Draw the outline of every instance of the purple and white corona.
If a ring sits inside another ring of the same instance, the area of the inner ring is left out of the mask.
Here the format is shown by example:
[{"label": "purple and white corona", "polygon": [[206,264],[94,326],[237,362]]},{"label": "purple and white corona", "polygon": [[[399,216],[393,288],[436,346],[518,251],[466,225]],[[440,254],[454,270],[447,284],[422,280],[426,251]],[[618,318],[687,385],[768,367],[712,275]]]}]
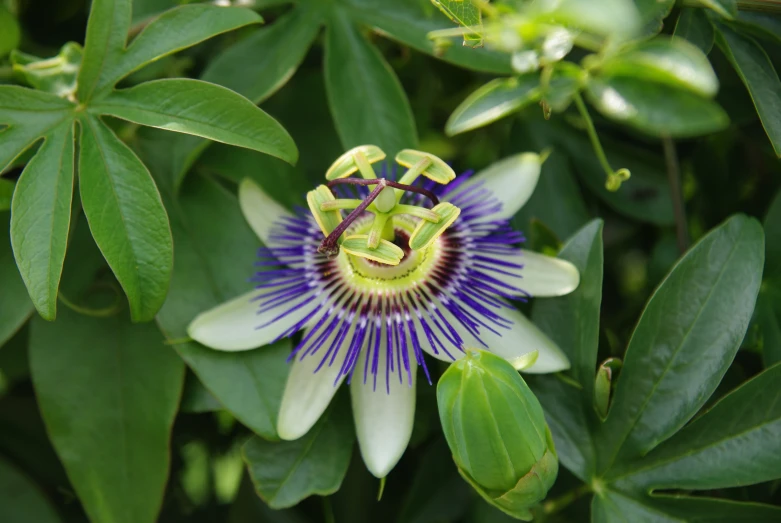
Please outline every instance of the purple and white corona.
[{"label": "purple and white corona", "polygon": [[277,430],[281,439],[299,439],[317,422],[343,380],[349,383],[360,450],[368,469],[377,477],[385,477],[404,453],[412,431],[419,366],[423,379],[430,381],[425,355],[449,362],[463,357],[467,347],[483,348],[512,361],[536,353],[536,360],[524,372],[543,373],[565,370],[570,364],[560,349],[511,304],[509,300],[565,295],[578,286],[579,272],[568,262],[520,249],[524,237],[510,226],[509,220],[531,196],[540,174],[542,158],[531,152],[508,157],[473,177],[469,172],[458,176],[439,157],[407,149],[396,155],[396,162],[407,170],[398,176],[384,164],[377,175],[372,164],[384,161],[385,155],[377,146],[361,146],[343,154],[326,173],[327,183],[307,194],[309,213],[291,214],[247,179],[239,187],[240,205],[250,225],[266,246],[259,253],[255,290],[197,316],[188,329],[192,338],[207,346],[222,351],[251,350],[303,331],[300,340],[290,357],[292,366],[281,402]]}]

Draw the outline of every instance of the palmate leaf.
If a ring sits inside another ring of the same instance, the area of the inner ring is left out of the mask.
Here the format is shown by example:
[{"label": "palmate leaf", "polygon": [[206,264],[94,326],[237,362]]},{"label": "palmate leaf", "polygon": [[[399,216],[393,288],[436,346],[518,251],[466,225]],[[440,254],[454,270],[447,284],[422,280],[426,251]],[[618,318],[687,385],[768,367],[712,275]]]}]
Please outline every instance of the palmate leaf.
[{"label": "palmate leaf", "polygon": [[[228,87],[258,103],[270,96],[292,76],[322,27],[327,29],[326,72],[331,112],[344,148],[369,142],[376,143],[389,151],[414,146],[417,140],[415,126],[406,96],[400,89],[398,79],[382,55],[370,44],[362,33],[367,28],[373,28],[382,35],[418,50],[459,66],[480,71],[503,74],[511,73],[510,57],[506,54],[454,46],[440,53],[435,50],[433,42],[425,36],[429,31],[450,27],[449,22],[432,6],[428,9],[418,0],[400,0],[389,3],[384,0],[352,0],[336,3],[323,2],[319,0],[304,0],[268,27],[261,28],[219,54],[206,68],[201,79]],[[174,145],[175,165],[172,174],[177,187],[206,144],[202,140],[183,138]],[[353,111],[357,96],[361,99],[362,112]],[[252,68],[245,68],[246,63],[254,63]]]},{"label": "palmate leaf", "polygon": [[739,214],[704,236],[678,263],[651,298],[632,336],[606,421],[601,422],[592,405],[596,358],[595,326],[599,310],[598,285],[592,284],[597,266],[598,245],[587,241],[589,225],[564,247],[561,256],[575,262],[582,274],[581,287],[570,295],[535,304],[533,319],[567,351],[572,363],[572,378],[580,387],[556,379],[538,378],[531,382],[545,409],[562,464],[593,487],[592,521],[775,521],[781,513],[777,507],[712,499],[656,494],[659,489],[703,490],[753,484],[781,477],[781,443],[776,436],[781,422],[781,393],[776,385],[781,377],[781,366],[774,366],[726,396],[707,412],[686,425],[712,394],[733,358],[746,331],[762,275],[764,247],[762,230],[756,221]]},{"label": "palmate leaf", "polygon": [[764,256],[763,230],[757,221],[743,216],[735,216],[706,236],[685,255],[652,296],[631,338],[611,408],[600,437],[601,469],[611,468],[616,460],[634,459],[646,453],[680,429],[703,405],[718,384],[737,351],[747,328],[759,288]]},{"label": "palmate leaf", "polygon": [[[250,10],[201,4],[182,6],[166,12],[150,22],[132,42],[126,46],[131,17],[131,0],[97,0],[93,1],[76,93],[55,95],[15,86],[0,86],[0,164],[0,171],[36,142],[45,138],[36,156],[28,164],[14,192],[11,231],[14,254],[33,303],[43,318],[52,320],[56,314],[56,300],[68,236],[74,175],[78,174],[83,205],[97,244],[126,292],[133,321],[147,321],[153,318],[165,299],[172,269],[173,247],[167,217],[155,185],[143,164],[99,119],[106,114],[138,123],[213,139],[276,156],[293,164],[297,159],[296,146],[283,127],[243,97],[227,89],[195,80],[168,80],[151,82],[121,91],[114,90],[114,84],[132,72],[157,59],[224,32],[262,21],[259,16]],[[80,148],[79,173],[74,173],[74,148]],[[189,151],[183,151],[185,160],[194,156]]]},{"label": "palmate leaf", "polygon": [[64,308],[54,323],[36,318],[31,325],[30,358],[33,383],[49,436],[91,521],[153,523],[157,518],[168,476],[170,430],[179,404],[184,375],[184,365],[171,350],[163,345],[163,336],[154,324],[132,324],[125,314],[104,318],[92,318]]}]

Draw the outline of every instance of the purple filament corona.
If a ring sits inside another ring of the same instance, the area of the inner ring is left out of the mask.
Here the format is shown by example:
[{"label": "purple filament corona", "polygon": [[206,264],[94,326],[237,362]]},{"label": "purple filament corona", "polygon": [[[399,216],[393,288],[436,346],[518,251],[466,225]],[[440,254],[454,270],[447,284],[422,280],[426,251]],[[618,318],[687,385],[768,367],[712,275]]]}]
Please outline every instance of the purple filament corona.
[{"label": "purple filament corona", "polygon": [[[425,351],[452,359],[465,348],[464,332],[479,342],[482,328],[499,334],[512,324],[500,314],[507,305],[503,298],[523,298],[525,292],[502,281],[509,276],[520,278],[522,265],[506,259],[518,253],[518,245],[524,241],[522,234],[512,229],[508,221],[495,216],[503,204],[478,183],[465,185],[472,172],[466,172],[444,187],[425,179],[421,186],[462,209],[461,216],[439,239],[439,256],[422,283],[404,288],[395,286],[391,292],[380,292],[354,285],[343,274],[338,261],[316,252],[324,236],[307,210],[301,209],[297,217],[283,219],[272,228],[268,247],[260,248],[256,276],[258,313],[269,319],[256,328],[264,328],[281,321],[290,325],[278,338],[283,338],[305,329],[303,336],[289,358],[318,358],[317,372],[325,366],[338,366],[337,382],[343,376],[353,380],[356,369],[364,383],[371,379],[376,390],[378,378],[385,381],[385,389],[389,392],[391,380],[412,384],[413,361],[423,367],[427,380],[431,381],[423,356]],[[339,185],[334,188],[338,197],[364,197],[369,192],[363,187]],[[401,202],[424,206],[427,200],[422,194],[406,193]],[[397,241],[408,253],[405,234],[397,229]],[[362,366],[357,364],[362,351],[365,356]]]}]

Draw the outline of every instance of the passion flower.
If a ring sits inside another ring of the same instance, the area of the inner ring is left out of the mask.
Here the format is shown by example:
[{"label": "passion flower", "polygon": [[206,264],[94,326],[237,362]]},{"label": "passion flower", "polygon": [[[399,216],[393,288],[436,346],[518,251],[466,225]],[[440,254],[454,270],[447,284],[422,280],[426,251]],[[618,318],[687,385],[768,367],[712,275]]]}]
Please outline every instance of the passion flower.
[{"label": "passion flower", "polygon": [[[251,350],[304,330],[302,338],[290,356],[291,366],[278,417],[277,432],[282,439],[298,439],[315,424],[345,378],[350,386],[359,446],[369,471],[383,478],[399,460],[409,442],[414,418],[416,371],[419,365],[430,383],[424,353],[447,362],[463,357],[465,347],[484,347],[509,360],[537,350],[539,359],[526,372],[556,372],[570,367],[562,351],[506,300],[567,294],[578,287],[578,271],[568,262],[519,249],[524,237],[507,222],[530,197],[539,177],[542,158],[532,152],[509,157],[473,177],[470,172],[457,177],[447,165],[433,155],[409,150],[400,152],[395,161],[408,169],[399,177],[385,163],[378,175],[371,164],[383,161],[386,155],[376,146],[359,146],[340,157],[327,172],[327,183],[308,193],[309,212],[290,213],[247,179],[239,187],[240,204],[248,221],[265,245],[260,251],[255,290],[197,316],[188,329],[191,337],[209,347],[225,351]],[[349,178],[358,172],[363,178]]]}]

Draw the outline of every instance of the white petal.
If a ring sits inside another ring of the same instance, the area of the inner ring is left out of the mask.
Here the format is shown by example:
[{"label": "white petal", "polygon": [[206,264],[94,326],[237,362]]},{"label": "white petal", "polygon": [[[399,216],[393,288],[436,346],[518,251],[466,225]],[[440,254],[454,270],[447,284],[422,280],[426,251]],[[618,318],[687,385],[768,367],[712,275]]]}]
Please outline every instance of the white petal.
[{"label": "white petal", "polygon": [[[568,369],[570,365],[569,360],[559,347],[520,312],[513,308],[504,308],[498,313],[513,324],[507,328],[498,327],[486,321],[496,332],[492,332],[483,326],[479,326],[479,340],[458,322],[456,318],[449,312],[440,307],[443,314],[448,321],[458,332],[465,344],[465,349],[476,348],[490,351],[505,358],[511,362],[534,351],[538,351],[537,359],[531,367],[521,370],[527,373],[547,373],[556,372]],[[454,353],[457,360],[464,355],[459,351]]]},{"label": "white petal", "polygon": [[482,268],[487,274],[519,290],[518,296],[547,297],[563,296],[573,291],[578,287],[580,276],[576,267],[567,261],[526,250],[518,249],[512,255],[491,254],[491,257],[499,261],[524,266],[520,269],[510,269],[500,266],[495,267],[499,272],[488,269]]},{"label": "white petal", "polygon": [[[308,315],[317,304],[312,301],[305,305],[297,307],[288,302],[261,313],[258,301],[254,299],[261,291],[252,291],[198,315],[188,326],[188,335],[195,340],[211,348],[226,351],[239,351],[253,349],[270,343]],[[297,298],[298,303],[303,303],[310,295]],[[275,318],[279,319],[267,325],[265,325]],[[292,311],[281,318],[288,310]]]},{"label": "white petal", "polygon": [[520,264],[523,263],[521,289],[535,297],[547,297],[562,296],[570,293],[578,287],[580,279],[579,273],[576,267],[567,261],[526,250],[521,250]]},{"label": "white petal", "polygon": [[531,196],[538,182],[541,170],[541,157],[535,153],[522,153],[508,157],[497,162],[475,175],[473,179],[469,181],[465,188],[482,181],[482,188],[489,189],[502,204],[502,209],[495,217],[500,218],[511,218],[526,203]]},{"label": "white petal", "polygon": [[389,389],[386,389],[386,344],[384,335],[379,353],[376,388],[373,374],[368,372],[364,384],[364,363],[369,351],[368,347],[363,350],[357,362],[350,386],[357,436],[362,457],[369,471],[378,478],[384,478],[398,462],[408,445],[412,432],[415,408],[415,387],[417,367],[413,355],[409,353],[412,379],[411,385],[404,370],[402,384],[399,379],[395,350],[391,353],[394,360],[394,370],[390,372],[388,381]]},{"label": "white petal", "polygon": [[326,343],[317,353],[308,355],[302,360],[296,357],[287,380],[281,403],[277,424],[277,431],[280,438],[284,440],[292,440],[297,439],[306,434],[322,415],[345,377],[339,375],[344,355],[342,350],[330,367],[326,361],[320,369],[315,372],[321,361],[330,343],[330,338]]},{"label": "white petal", "polygon": [[284,217],[292,217],[293,215],[263,191],[261,187],[247,177],[240,182],[238,194],[240,206],[245,218],[255,233],[265,245],[269,245],[269,237],[273,224]]},{"label": "white petal", "polygon": [[501,333],[501,337],[485,329],[481,330],[481,338],[488,346],[490,351],[509,360],[513,359],[536,350],[539,352],[536,362],[530,367],[521,371],[527,373],[549,373],[562,371],[570,368],[570,363],[567,357],[556,344],[520,312],[514,309],[507,309],[501,314],[514,323],[510,329],[496,329]]}]

